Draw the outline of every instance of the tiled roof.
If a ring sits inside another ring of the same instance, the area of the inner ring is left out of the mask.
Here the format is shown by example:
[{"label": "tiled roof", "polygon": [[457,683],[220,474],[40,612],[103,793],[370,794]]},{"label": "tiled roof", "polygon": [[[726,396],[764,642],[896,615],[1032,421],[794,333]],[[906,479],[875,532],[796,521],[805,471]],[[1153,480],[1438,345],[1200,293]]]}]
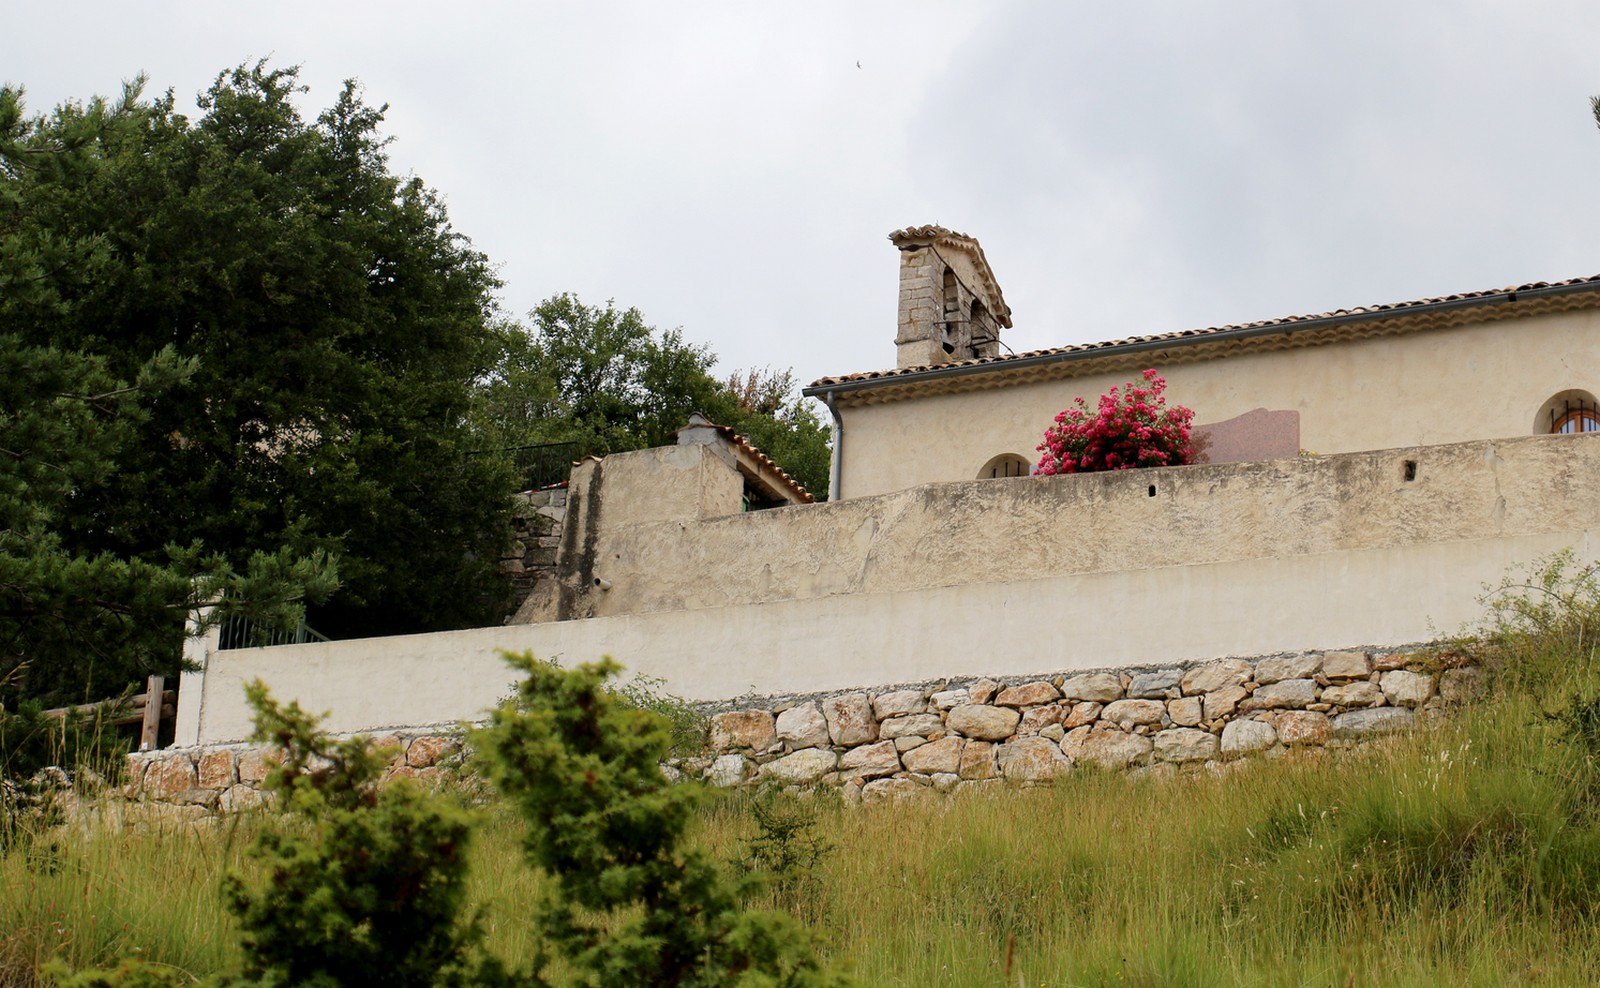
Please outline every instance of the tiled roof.
[{"label": "tiled roof", "polygon": [[[738,450],[756,462],[762,471],[770,474],[771,478],[793,494],[798,503],[813,503],[815,499],[803,486],[757,447],[730,427],[713,423],[696,413],[687,427],[709,427],[726,439]],[[674,432],[671,437],[676,438],[678,433]]]},{"label": "tiled roof", "polygon": [[1144,348],[1162,344],[1185,346],[1247,333],[1281,331],[1286,333],[1302,327],[1360,323],[1383,319],[1398,319],[1447,307],[1466,307],[1517,302],[1520,296],[1538,296],[1592,292],[1600,293],[1600,275],[1555,282],[1537,282],[1505,288],[1463,293],[1222,326],[1090,343],[958,361],[945,364],[892,369],[821,378],[806,388],[805,394],[824,393],[840,385],[857,385],[861,382],[882,381],[892,384],[896,379],[994,365],[997,371],[1018,363],[1093,356],[1101,352],[1130,347]]}]

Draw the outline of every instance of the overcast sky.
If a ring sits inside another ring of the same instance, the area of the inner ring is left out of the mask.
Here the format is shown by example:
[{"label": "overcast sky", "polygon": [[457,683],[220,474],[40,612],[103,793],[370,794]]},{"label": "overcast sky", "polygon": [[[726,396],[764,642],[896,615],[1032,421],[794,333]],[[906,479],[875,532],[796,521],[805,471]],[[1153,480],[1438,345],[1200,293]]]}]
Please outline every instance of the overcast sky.
[{"label": "overcast sky", "polygon": [[1004,342],[1017,351],[1600,273],[1600,139],[1587,100],[1600,91],[1600,3],[1422,2],[951,2],[665,3],[541,3],[281,2],[253,3],[13,3],[0,38],[0,80],[26,86],[30,110],[115,91],[139,71],[189,104],[222,68],[260,57],[303,66],[307,117],[332,102],[344,77],[359,78],[371,103],[387,103],[392,165],[443,192],[455,224],[500,266],[505,308],[518,316],[555,292],[639,307],[650,322],[712,345],[724,373],[743,366],[793,367],[800,380],[892,366],[898,255],[884,237],[898,227],[936,222],[980,239],[1015,316]]}]

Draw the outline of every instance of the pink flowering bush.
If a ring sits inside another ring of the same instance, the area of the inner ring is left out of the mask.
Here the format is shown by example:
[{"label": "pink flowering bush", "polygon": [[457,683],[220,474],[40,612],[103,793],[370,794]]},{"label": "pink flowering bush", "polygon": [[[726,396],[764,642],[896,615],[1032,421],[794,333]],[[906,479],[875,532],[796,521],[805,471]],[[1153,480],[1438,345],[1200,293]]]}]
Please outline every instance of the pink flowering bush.
[{"label": "pink flowering bush", "polygon": [[1193,461],[1196,453],[1191,436],[1192,410],[1181,405],[1168,406],[1164,394],[1166,382],[1154,369],[1144,371],[1144,386],[1130,382],[1101,396],[1096,410],[1091,413],[1083,397],[1075,398],[1075,406],[1059,413],[1037,450],[1043,454],[1035,472],[1040,475],[1065,474],[1188,464]]}]

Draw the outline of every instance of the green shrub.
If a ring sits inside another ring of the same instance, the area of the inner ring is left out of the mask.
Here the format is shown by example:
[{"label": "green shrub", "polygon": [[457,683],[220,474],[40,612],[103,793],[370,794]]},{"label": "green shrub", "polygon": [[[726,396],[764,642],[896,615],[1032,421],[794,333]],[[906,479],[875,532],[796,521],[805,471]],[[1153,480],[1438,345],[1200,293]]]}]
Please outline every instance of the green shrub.
[{"label": "green shrub", "polygon": [[[275,743],[283,757],[264,785],[277,796],[287,819],[260,832],[250,853],[263,867],[259,881],[228,878],[225,899],[240,928],[243,963],[235,974],[214,975],[203,983],[220,986],[427,986],[741,986],[745,988],[825,988],[847,983],[822,969],[806,933],[785,915],[748,912],[739,903],[737,884],[681,841],[701,789],[667,782],[659,769],[672,734],[667,720],[608,691],[603,684],[618,668],[607,661],[566,672],[525,655],[510,657],[529,677],[476,736],[484,769],[523,813],[528,857],[551,878],[533,918],[541,941],[530,963],[515,973],[485,950],[483,923],[464,913],[468,849],[475,821],[467,809],[404,780],[378,785],[388,754],[372,750],[365,739],[331,740],[297,704],[277,705],[258,682],[248,689],[257,713],[256,740]],[[129,959],[114,969],[73,974],[57,965],[48,974],[61,988],[152,988],[195,983],[182,971]]]},{"label": "green shrub", "polygon": [[608,660],[566,672],[525,654],[509,658],[528,674],[515,699],[499,707],[477,739],[486,769],[503,795],[518,805],[528,826],[526,845],[530,860],[554,879],[536,917],[547,938],[575,973],[575,983],[590,986],[820,986],[846,983],[823,970],[806,933],[785,915],[748,912],[740,907],[737,887],[702,852],[682,846],[701,788],[667,783],[659,766],[671,742],[669,725],[660,717],[624,701],[603,686],[620,668]]}]

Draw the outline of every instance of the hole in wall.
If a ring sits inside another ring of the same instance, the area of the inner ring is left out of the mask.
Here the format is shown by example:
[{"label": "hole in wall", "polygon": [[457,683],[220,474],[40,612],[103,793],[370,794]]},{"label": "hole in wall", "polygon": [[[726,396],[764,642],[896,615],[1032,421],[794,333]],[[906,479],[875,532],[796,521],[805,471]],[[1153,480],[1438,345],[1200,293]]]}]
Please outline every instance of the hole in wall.
[{"label": "hole in wall", "polygon": [[1151,484],[1148,488],[1148,497],[1155,497],[1157,492],[1156,486]]},{"label": "hole in wall", "polygon": [[1417,470],[1417,461],[1413,460],[1407,460],[1403,462],[1402,475],[1402,481],[1409,482],[1416,480]]}]

